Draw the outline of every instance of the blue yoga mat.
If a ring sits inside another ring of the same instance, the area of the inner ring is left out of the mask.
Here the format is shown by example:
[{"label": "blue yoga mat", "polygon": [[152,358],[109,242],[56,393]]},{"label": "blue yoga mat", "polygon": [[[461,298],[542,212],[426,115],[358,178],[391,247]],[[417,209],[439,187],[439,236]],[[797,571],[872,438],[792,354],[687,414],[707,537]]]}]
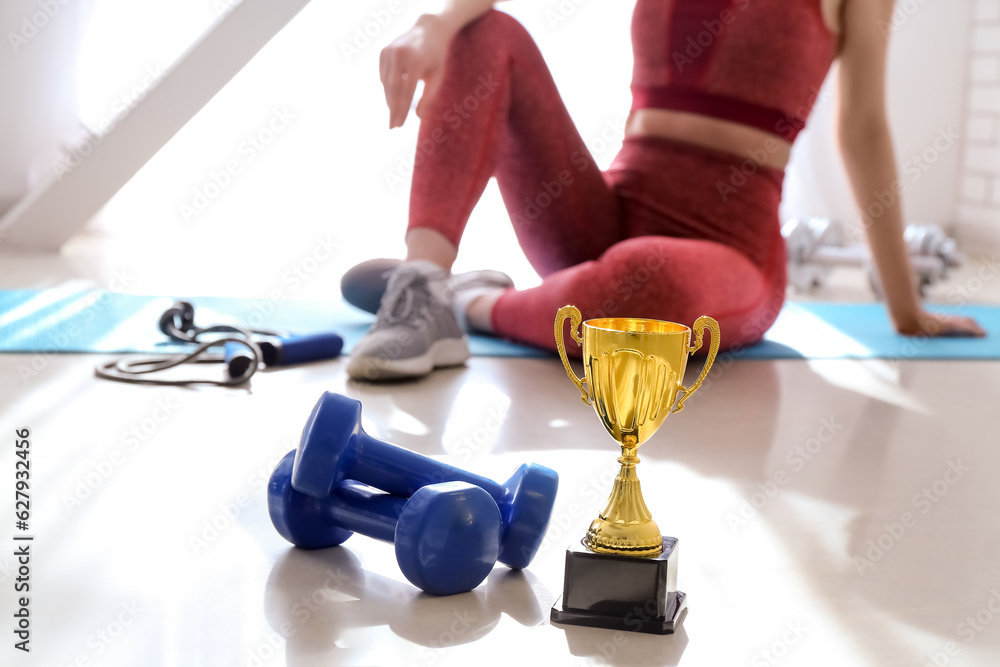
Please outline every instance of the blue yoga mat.
[{"label": "blue yoga mat", "polygon": [[[66,287],[48,289],[0,291],[0,352],[88,353],[177,352],[188,348],[170,342],[157,329],[160,314],[177,299],[173,297],[138,296]],[[881,304],[842,304],[789,302],[762,343],[742,350],[734,350],[729,353],[739,359],[863,358],[964,359],[1000,359],[1000,308],[987,306],[940,307],[936,310],[975,317],[990,334],[982,339],[954,338],[933,339],[901,337],[893,331]],[[299,334],[334,331],[345,338],[345,353],[363,335],[374,318],[341,302],[203,297],[186,298],[196,306],[196,322],[203,326],[216,323],[235,324],[246,327],[282,330]],[[473,355],[508,357],[552,357],[552,353],[485,336],[471,336],[470,345]]]}]

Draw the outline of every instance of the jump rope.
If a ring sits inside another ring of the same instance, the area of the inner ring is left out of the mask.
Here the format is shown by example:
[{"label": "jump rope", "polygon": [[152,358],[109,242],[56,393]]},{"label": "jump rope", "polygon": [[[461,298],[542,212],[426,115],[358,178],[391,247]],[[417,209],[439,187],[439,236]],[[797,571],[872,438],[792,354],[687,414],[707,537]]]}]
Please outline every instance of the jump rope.
[{"label": "jump rope", "polygon": [[[95,375],[100,378],[126,383],[177,386],[200,384],[220,386],[237,386],[248,382],[261,367],[281,367],[338,357],[343,349],[343,339],[335,333],[325,333],[301,336],[280,332],[221,324],[199,327],[194,323],[194,305],[187,301],[178,301],[165,311],[159,319],[159,330],[172,341],[196,346],[190,351],[170,355],[126,357],[99,364],[95,367]],[[209,364],[225,364],[224,378],[166,378],[149,376],[186,364]]]}]

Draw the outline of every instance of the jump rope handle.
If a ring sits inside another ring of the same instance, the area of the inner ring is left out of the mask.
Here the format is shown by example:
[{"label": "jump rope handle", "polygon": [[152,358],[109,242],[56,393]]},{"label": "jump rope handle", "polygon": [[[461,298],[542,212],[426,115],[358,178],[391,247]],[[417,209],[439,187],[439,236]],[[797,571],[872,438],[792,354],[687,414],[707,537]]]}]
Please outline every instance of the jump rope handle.
[{"label": "jump rope handle", "polygon": [[[335,333],[321,333],[321,334],[263,338],[257,341],[262,354],[264,365],[270,367],[281,367],[334,358],[340,355],[343,348],[343,338]],[[235,377],[242,375],[249,366],[249,355],[246,347],[228,342],[225,347],[225,359],[230,376]]]},{"label": "jump rope handle", "polygon": [[334,333],[322,333],[310,335],[297,335],[264,339],[260,343],[264,358],[265,365],[272,366],[286,366],[334,358],[340,355],[344,344],[342,337]]}]

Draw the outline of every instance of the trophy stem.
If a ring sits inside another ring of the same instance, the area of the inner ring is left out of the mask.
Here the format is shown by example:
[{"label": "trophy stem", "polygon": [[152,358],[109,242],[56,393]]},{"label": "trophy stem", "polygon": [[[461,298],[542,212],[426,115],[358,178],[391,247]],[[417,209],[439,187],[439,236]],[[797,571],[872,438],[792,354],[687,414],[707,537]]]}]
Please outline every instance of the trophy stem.
[{"label": "trophy stem", "polygon": [[592,523],[584,540],[584,546],[596,552],[649,558],[658,556],[662,550],[662,536],[647,507],[642,496],[640,483],[635,469],[640,460],[637,456],[638,445],[634,445],[634,437],[626,437],[621,456],[618,460],[621,466],[605,508]]}]

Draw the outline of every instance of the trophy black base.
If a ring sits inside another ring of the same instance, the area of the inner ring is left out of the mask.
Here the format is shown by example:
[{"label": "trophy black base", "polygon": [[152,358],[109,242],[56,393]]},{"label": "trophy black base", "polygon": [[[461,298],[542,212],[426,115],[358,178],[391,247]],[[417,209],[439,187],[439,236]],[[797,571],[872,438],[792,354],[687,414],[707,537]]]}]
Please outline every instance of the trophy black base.
[{"label": "trophy black base", "polygon": [[567,548],[563,595],[557,600],[550,613],[550,620],[555,623],[659,634],[671,634],[679,627],[686,608],[686,594],[676,590],[678,550],[678,539],[663,536],[663,551],[657,558],[643,558],[596,553],[577,543]]}]

